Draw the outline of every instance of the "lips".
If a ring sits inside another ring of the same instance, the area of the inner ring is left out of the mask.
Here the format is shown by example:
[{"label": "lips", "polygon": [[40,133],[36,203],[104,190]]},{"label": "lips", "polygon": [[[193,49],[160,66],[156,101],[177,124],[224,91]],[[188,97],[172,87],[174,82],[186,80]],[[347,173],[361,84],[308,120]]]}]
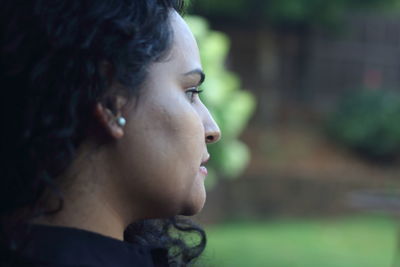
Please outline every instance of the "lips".
[{"label": "lips", "polygon": [[201,163],[202,166],[206,164],[209,160],[210,159],[210,155],[208,153],[207,156],[205,156]]},{"label": "lips", "polygon": [[204,166],[200,166],[199,170],[201,171],[199,172],[206,176],[208,175],[208,171],[206,167]]},{"label": "lips", "polygon": [[202,161],[199,169],[200,173],[201,173],[205,176],[209,175],[208,174],[208,171],[206,167],[205,168],[205,164],[209,161],[210,157],[210,156],[208,153],[207,155]]}]

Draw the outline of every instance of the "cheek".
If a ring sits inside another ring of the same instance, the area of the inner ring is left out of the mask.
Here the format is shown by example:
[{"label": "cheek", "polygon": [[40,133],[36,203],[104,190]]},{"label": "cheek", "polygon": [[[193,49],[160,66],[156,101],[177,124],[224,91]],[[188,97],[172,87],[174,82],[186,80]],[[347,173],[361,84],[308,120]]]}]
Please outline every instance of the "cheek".
[{"label": "cheek", "polygon": [[148,118],[146,122],[145,131],[142,132],[143,136],[139,139],[143,138],[149,141],[149,153],[157,152],[155,155],[162,165],[162,163],[176,165],[181,163],[184,165],[191,164],[190,160],[196,159],[200,160],[204,146],[204,132],[201,120],[193,108],[189,104],[175,101],[176,105],[159,106],[155,107],[147,114]]},{"label": "cheek", "polygon": [[203,126],[200,118],[192,107],[186,103],[175,102],[175,105],[164,105],[160,104],[152,105],[129,121],[126,130],[126,135],[121,141],[121,148],[126,152],[123,157],[125,176],[131,183],[136,195],[143,201],[154,203],[152,208],[156,209],[162,203],[164,210],[179,208],[189,203],[183,203],[192,198],[202,198],[204,188],[198,184],[198,170],[205,147]]}]

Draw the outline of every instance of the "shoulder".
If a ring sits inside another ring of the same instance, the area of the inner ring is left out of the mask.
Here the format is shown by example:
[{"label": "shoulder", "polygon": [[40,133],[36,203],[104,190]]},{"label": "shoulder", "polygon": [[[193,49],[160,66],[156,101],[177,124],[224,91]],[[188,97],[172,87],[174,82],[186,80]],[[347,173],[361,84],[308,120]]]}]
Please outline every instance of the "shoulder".
[{"label": "shoulder", "polygon": [[78,229],[62,227],[34,226],[29,236],[29,240],[22,252],[18,254],[18,263],[15,267],[117,267],[127,267],[138,266],[142,267],[167,266],[167,261],[163,261],[163,264],[158,264],[164,255],[159,251],[143,246],[136,245],[101,235],[96,233]]}]

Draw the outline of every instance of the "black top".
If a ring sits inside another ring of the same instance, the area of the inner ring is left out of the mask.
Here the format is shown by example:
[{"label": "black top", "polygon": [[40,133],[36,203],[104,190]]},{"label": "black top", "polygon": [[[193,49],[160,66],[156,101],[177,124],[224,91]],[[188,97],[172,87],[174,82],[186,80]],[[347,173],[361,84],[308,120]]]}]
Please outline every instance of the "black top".
[{"label": "black top", "polygon": [[166,250],[141,246],[129,243],[88,231],[73,228],[37,225],[31,226],[27,244],[22,253],[23,257],[23,262],[27,262],[22,266],[59,267],[127,267],[138,266],[142,267],[155,266],[168,266]]}]

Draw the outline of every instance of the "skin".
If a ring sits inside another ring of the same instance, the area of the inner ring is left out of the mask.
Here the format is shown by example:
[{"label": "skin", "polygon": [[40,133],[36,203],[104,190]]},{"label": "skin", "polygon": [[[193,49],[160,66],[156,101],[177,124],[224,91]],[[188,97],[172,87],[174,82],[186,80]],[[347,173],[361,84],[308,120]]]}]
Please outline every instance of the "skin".
[{"label": "skin", "polygon": [[[100,103],[96,107],[94,113],[101,130],[112,140],[99,148],[95,138],[89,138],[79,149],[77,158],[69,169],[61,178],[61,188],[65,200],[63,209],[54,215],[38,218],[36,223],[73,227],[91,231],[122,240],[124,230],[130,223],[147,218],[159,218],[177,215],[194,215],[202,209],[206,198],[204,183],[205,176],[201,166],[209,157],[206,145],[220,140],[220,130],[198,95],[191,92],[203,81],[199,52],[195,39],[183,19],[175,12],[171,12],[170,19],[173,31],[173,43],[167,59],[149,65],[149,73],[138,98],[128,99],[116,94],[114,100],[117,110],[113,112]],[[118,125],[117,119],[120,115],[126,118],[127,124],[123,126]],[[54,207],[55,200],[49,195],[45,204],[50,207]]]}]

